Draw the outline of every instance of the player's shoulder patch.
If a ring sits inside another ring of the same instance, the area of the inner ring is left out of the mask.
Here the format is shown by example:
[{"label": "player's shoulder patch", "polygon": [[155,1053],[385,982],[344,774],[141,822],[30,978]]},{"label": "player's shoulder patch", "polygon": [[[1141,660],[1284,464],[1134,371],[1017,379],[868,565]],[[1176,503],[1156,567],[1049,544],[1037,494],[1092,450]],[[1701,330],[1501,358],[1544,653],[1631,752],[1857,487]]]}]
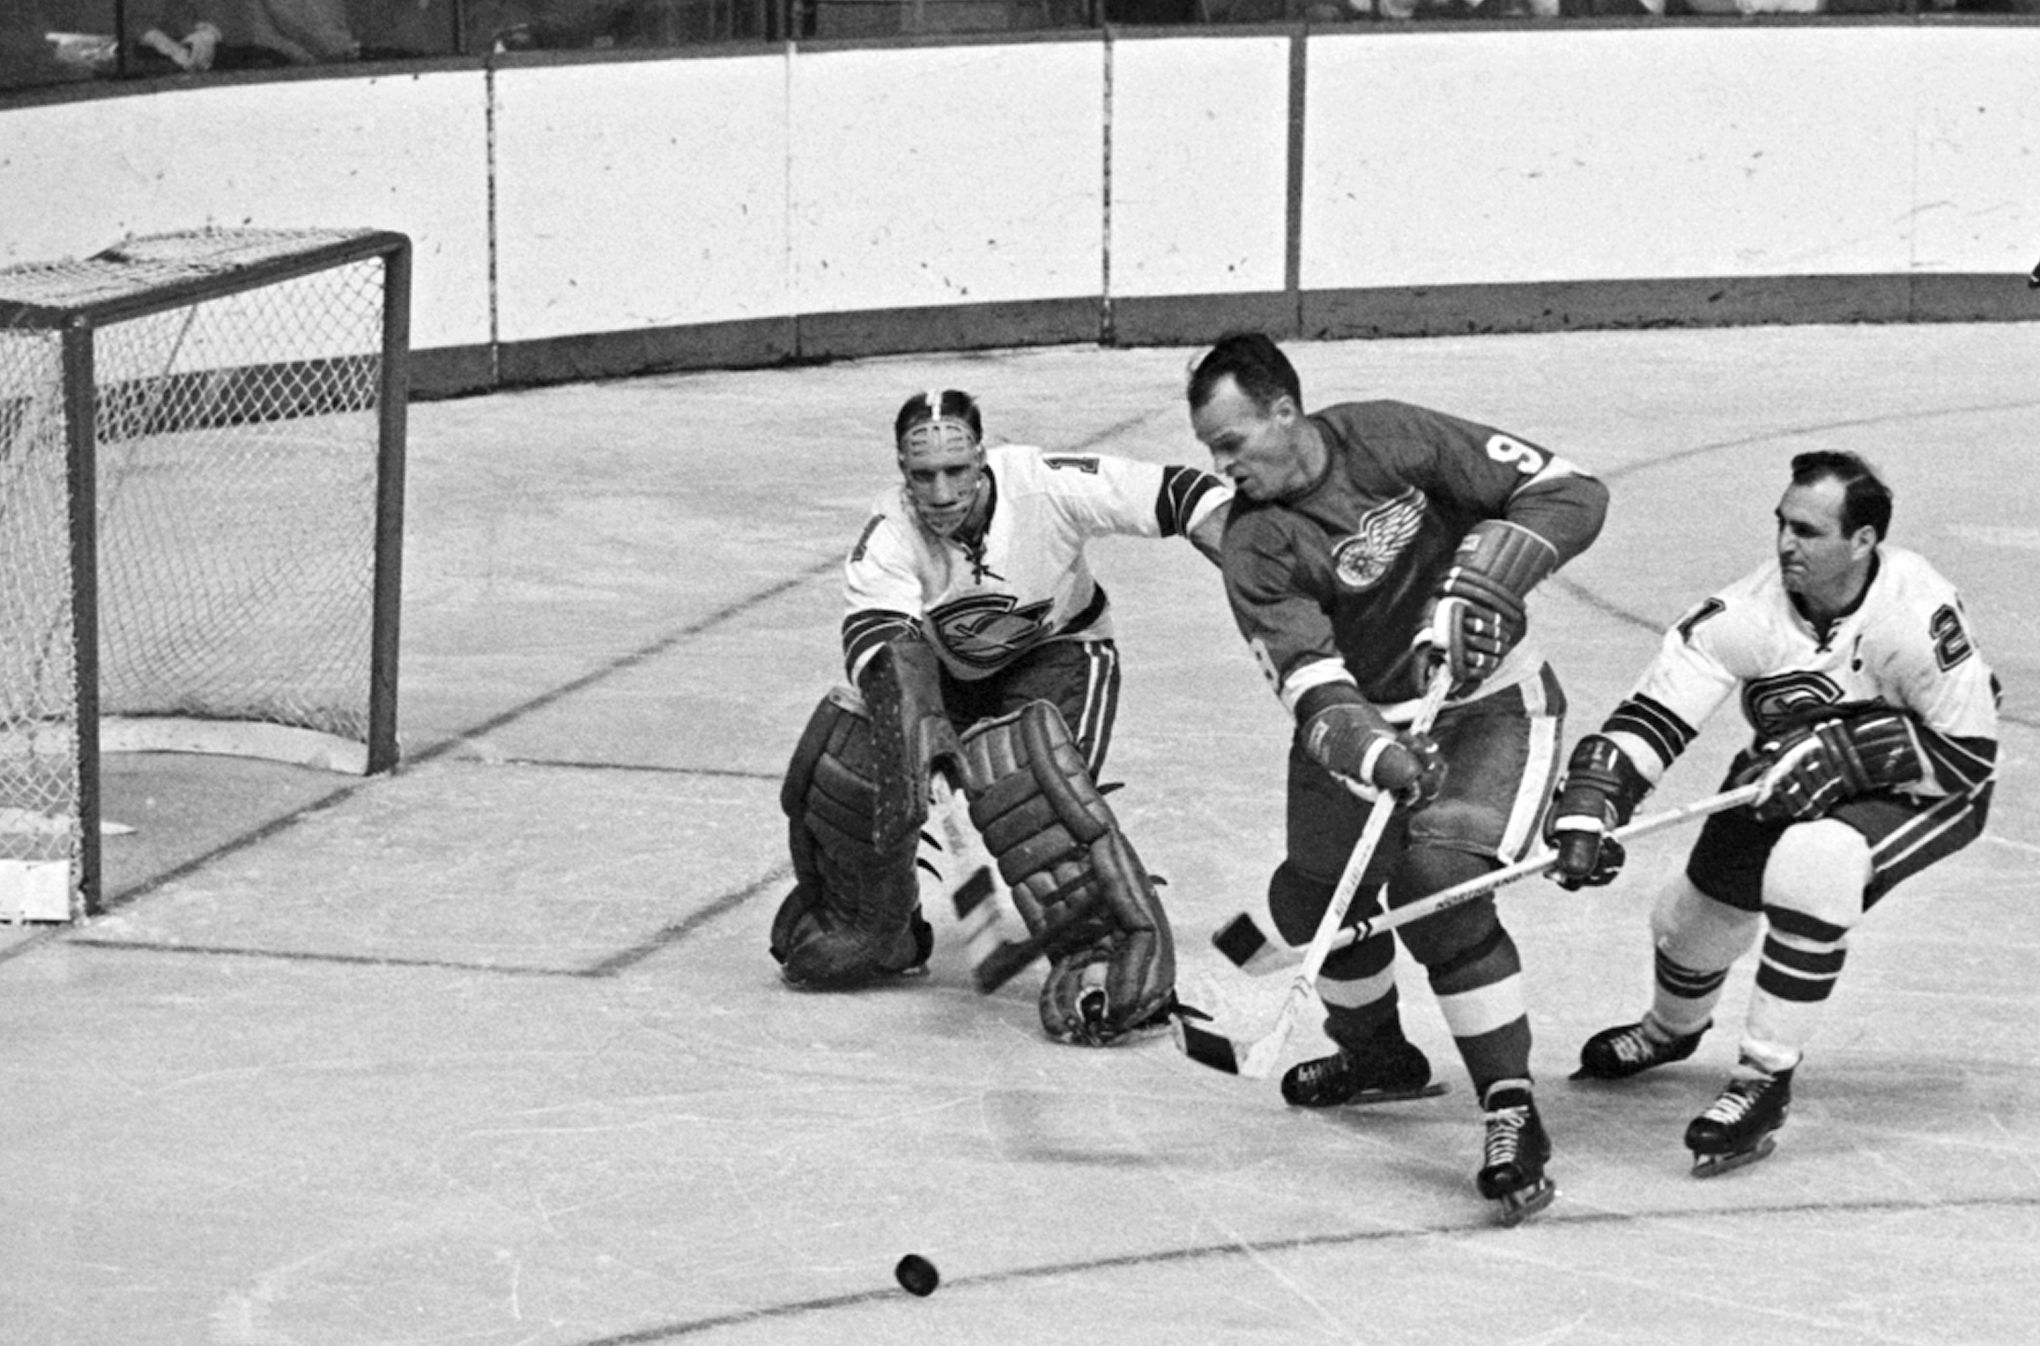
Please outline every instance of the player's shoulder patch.
[{"label": "player's shoulder patch", "polygon": [[871,538],[887,517],[881,513],[875,513],[868,518],[849,553],[849,562],[853,564],[863,561]]},{"label": "player's shoulder patch", "polygon": [[1727,610],[1727,604],[1721,597],[1710,595],[1690,609],[1676,622],[1674,627],[1683,642],[1690,645],[1693,641],[1695,629],[1710,619],[1719,616]]}]

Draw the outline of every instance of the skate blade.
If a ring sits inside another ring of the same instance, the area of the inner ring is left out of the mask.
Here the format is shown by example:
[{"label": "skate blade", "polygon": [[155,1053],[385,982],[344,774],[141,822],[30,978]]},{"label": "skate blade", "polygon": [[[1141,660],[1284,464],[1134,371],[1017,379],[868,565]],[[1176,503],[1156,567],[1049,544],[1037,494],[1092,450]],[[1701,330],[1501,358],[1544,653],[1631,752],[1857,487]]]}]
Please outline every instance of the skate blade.
[{"label": "skate blade", "polygon": [[1771,1155],[1776,1147],[1776,1139],[1767,1134],[1754,1147],[1719,1155],[1707,1155],[1695,1154],[1692,1175],[1697,1178],[1714,1177],[1755,1163]]},{"label": "skate blade", "polygon": [[1641,1070],[1624,1074],[1613,1075],[1592,1073],[1583,1065],[1573,1071],[1567,1078],[1572,1081],[1586,1081],[1598,1083],[1617,1083],[1624,1082],[1646,1072]]},{"label": "skate blade", "polygon": [[1420,1100],[1440,1096],[1447,1092],[1448,1086],[1443,1082],[1434,1081],[1418,1088],[1408,1089],[1365,1091],[1337,1106],[1364,1106]]},{"label": "skate blade", "polygon": [[1557,1194],[1555,1184],[1548,1178],[1540,1178],[1529,1186],[1507,1194],[1497,1199],[1495,1217],[1501,1227],[1515,1227],[1551,1205]]}]

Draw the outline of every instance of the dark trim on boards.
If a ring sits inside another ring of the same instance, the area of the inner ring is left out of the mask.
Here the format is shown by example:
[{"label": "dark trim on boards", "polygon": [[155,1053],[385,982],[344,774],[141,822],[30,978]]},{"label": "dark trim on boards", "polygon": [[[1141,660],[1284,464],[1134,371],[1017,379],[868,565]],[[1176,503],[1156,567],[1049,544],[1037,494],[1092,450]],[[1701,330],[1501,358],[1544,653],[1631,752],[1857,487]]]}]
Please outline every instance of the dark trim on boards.
[{"label": "dark trim on boards", "polygon": [[576,336],[417,351],[411,372],[414,398],[433,399],[522,387],[689,371],[766,367],[884,355],[1075,344],[1128,347],[1201,344],[1229,327],[1253,327],[1287,339],[1356,339],[1679,327],[1916,322],[2040,322],[2040,295],[2023,273],[1700,278],[1392,287],[1114,298],[1107,332],[1105,303],[1090,297],[788,316]]}]

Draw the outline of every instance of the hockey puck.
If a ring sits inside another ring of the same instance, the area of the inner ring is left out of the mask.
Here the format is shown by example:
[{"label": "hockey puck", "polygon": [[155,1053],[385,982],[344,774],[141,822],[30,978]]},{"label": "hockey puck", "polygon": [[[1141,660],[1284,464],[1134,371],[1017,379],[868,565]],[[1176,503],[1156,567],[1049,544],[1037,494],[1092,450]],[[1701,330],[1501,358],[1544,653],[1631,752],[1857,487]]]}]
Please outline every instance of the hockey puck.
[{"label": "hockey puck", "polygon": [[918,1254],[908,1254],[899,1261],[895,1269],[895,1276],[901,1286],[912,1294],[922,1297],[932,1294],[939,1284],[939,1273],[932,1263]]}]

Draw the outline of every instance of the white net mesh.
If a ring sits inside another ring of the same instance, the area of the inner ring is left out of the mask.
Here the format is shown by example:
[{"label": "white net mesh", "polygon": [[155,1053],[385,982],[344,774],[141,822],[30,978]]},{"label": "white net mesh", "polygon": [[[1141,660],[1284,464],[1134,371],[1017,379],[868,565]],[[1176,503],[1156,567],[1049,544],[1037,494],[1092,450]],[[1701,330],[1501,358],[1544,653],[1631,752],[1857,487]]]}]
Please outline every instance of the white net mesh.
[{"label": "white net mesh", "polygon": [[0,858],[44,860],[68,856],[75,840],[72,804],[78,793],[73,701],[75,647],[71,625],[71,568],[68,541],[68,491],[58,342],[54,334],[0,333]]},{"label": "white net mesh", "polygon": [[31,324],[0,331],[0,860],[57,858],[74,848],[80,766],[75,759],[76,675],[62,335],[52,314],[83,312],[93,331],[99,683],[101,714],[257,721],[365,741],[368,732],[385,302],[384,257],[365,255],[242,289],[251,273],[298,270],[294,259],[359,235],[321,231],[188,233],[132,241],[91,260],[0,269],[0,321]]}]

